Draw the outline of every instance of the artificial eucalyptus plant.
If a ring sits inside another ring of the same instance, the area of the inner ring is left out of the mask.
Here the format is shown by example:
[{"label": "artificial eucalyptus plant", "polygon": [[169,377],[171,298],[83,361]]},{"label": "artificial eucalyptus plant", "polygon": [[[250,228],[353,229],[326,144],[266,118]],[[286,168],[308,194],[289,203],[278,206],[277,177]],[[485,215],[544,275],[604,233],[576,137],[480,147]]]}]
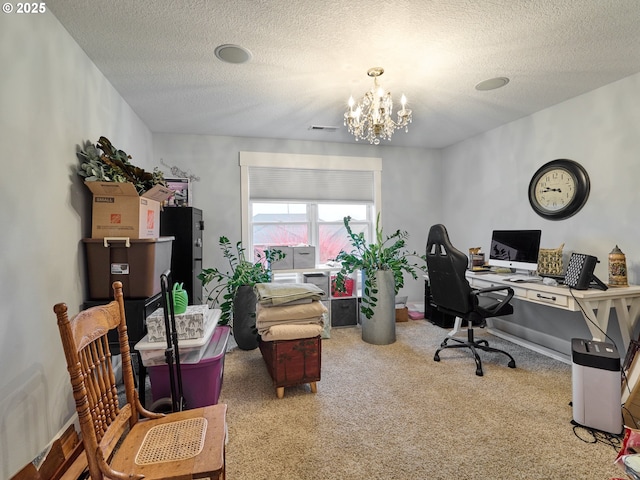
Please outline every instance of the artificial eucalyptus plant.
[{"label": "artificial eucalyptus plant", "polygon": [[212,307],[218,305],[221,311],[219,324],[224,325],[229,324],[233,307],[233,301],[239,286],[253,286],[259,283],[267,283],[271,281],[271,263],[284,259],[285,253],[277,249],[266,249],[264,253],[256,252],[256,262],[251,262],[246,259],[245,250],[240,241],[236,243],[235,249],[227,237],[223,236],[219,237],[219,245],[225,258],[228,260],[229,271],[223,271],[217,268],[204,268],[198,276],[205,290],[207,303]]},{"label": "artificial eucalyptus plant", "polygon": [[[397,230],[392,234],[384,237],[380,223],[380,215],[378,213],[375,230],[375,241],[368,244],[363,233],[354,233],[350,225],[351,216],[344,217],[344,224],[351,244],[353,248],[351,252],[341,251],[334,260],[343,266],[336,276],[336,290],[345,292],[345,281],[347,277],[357,271],[362,271],[364,275],[363,293],[361,312],[370,320],[374,314],[373,308],[377,305],[377,296],[378,290],[375,273],[379,271],[392,271],[395,282],[395,294],[404,286],[404,272],[410,274],[414,280],[418,278],[417,271],[425,271],[426,257],[406,250],[406,240],[409,236],[406,231]],[[423,264],[411,263],[408,258],[415,257],[422,260]]]},{"label": "artificial eucalyptus plant", "polygon": [[130,163],[132,157],[122,150],[116,149],[106,137],[100,136],[96,146],[88,142],[83,150],[77,153],[78,158],[82,162],[77,173],[88,181],[127,182],[134,184],[139,194],[143,194],[158,184],[166,185],[163,172],[156,167],[153,172],[148,172]]}]

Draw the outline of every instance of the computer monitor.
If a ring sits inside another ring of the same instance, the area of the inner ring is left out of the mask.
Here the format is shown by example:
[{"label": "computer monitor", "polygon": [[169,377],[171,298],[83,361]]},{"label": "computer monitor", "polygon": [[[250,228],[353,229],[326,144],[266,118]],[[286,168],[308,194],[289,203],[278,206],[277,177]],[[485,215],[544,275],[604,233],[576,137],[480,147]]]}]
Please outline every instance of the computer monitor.
[{"label": "computer monitor", "polygon": [[493,230],[492,235],[488,266],[503,267],[529,272],[533,272],[537,270],[541,235],[541,230]]}]

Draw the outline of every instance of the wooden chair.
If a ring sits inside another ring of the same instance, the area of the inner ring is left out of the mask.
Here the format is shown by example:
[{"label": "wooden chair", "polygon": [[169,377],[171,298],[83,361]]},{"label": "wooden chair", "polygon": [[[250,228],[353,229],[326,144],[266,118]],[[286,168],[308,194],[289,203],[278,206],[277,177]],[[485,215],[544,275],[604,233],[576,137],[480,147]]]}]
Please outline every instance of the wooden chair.
[{"label": "wooden chair", "polygon": [[[91,479],[186,479],[199,478],[224,479],[225,468],[226,408],[224,404],[171,413],[166,415],[149,412],[142,407],[135,388],[126,323],[121,282],[113,282],[115,300],[106,305],[88,308],[69,320],[66,305],[61,302],[54,307],[68,367]],[[116,328],[118,332],[126,397],[126,403],[120,406],[107,336],[109,331]]]}]

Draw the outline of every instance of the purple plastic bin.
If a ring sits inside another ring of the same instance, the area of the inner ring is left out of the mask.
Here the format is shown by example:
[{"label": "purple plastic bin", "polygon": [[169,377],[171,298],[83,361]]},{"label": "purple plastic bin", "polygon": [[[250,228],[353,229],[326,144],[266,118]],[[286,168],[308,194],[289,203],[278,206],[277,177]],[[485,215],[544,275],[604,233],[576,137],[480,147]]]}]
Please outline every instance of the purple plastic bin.
[{"label": "purple plastic bin", "polygon": [[[224,360],[230,331],[230,326],[216,326],[210,342],[200,362],[193,364],[181,364],[183,395],[188,409],[218,404],[223,377]],[[151,385],[152,398],[154,402],[162,398],[170,398],[170,382],[168,364],[148,367],[148,372]]]}]

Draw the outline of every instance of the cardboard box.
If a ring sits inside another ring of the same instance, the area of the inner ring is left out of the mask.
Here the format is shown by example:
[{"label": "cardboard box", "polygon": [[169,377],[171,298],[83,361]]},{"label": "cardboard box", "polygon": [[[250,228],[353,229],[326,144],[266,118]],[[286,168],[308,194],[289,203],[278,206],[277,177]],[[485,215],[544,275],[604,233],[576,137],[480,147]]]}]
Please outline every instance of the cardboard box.
[{"label": "cardboard box", "polygon": [[86,181],[85,184],[93,194],[92,207],[92,238],[100,239],[107,237],[127,237],[131,239],[154,239],[159,237],[160,211],[160,203],[168,198],[173,194],[171,190],[161,185],[156,185],[150,190],[139,196],[135,187],[132,183],[124,182],[92,182]]},{"label": "cardboard box", "polygon": [[407,322],[409,319],[408,311],[408,307],[404,307],[400,308],[396,308],[395,311],[396,322]]}]

